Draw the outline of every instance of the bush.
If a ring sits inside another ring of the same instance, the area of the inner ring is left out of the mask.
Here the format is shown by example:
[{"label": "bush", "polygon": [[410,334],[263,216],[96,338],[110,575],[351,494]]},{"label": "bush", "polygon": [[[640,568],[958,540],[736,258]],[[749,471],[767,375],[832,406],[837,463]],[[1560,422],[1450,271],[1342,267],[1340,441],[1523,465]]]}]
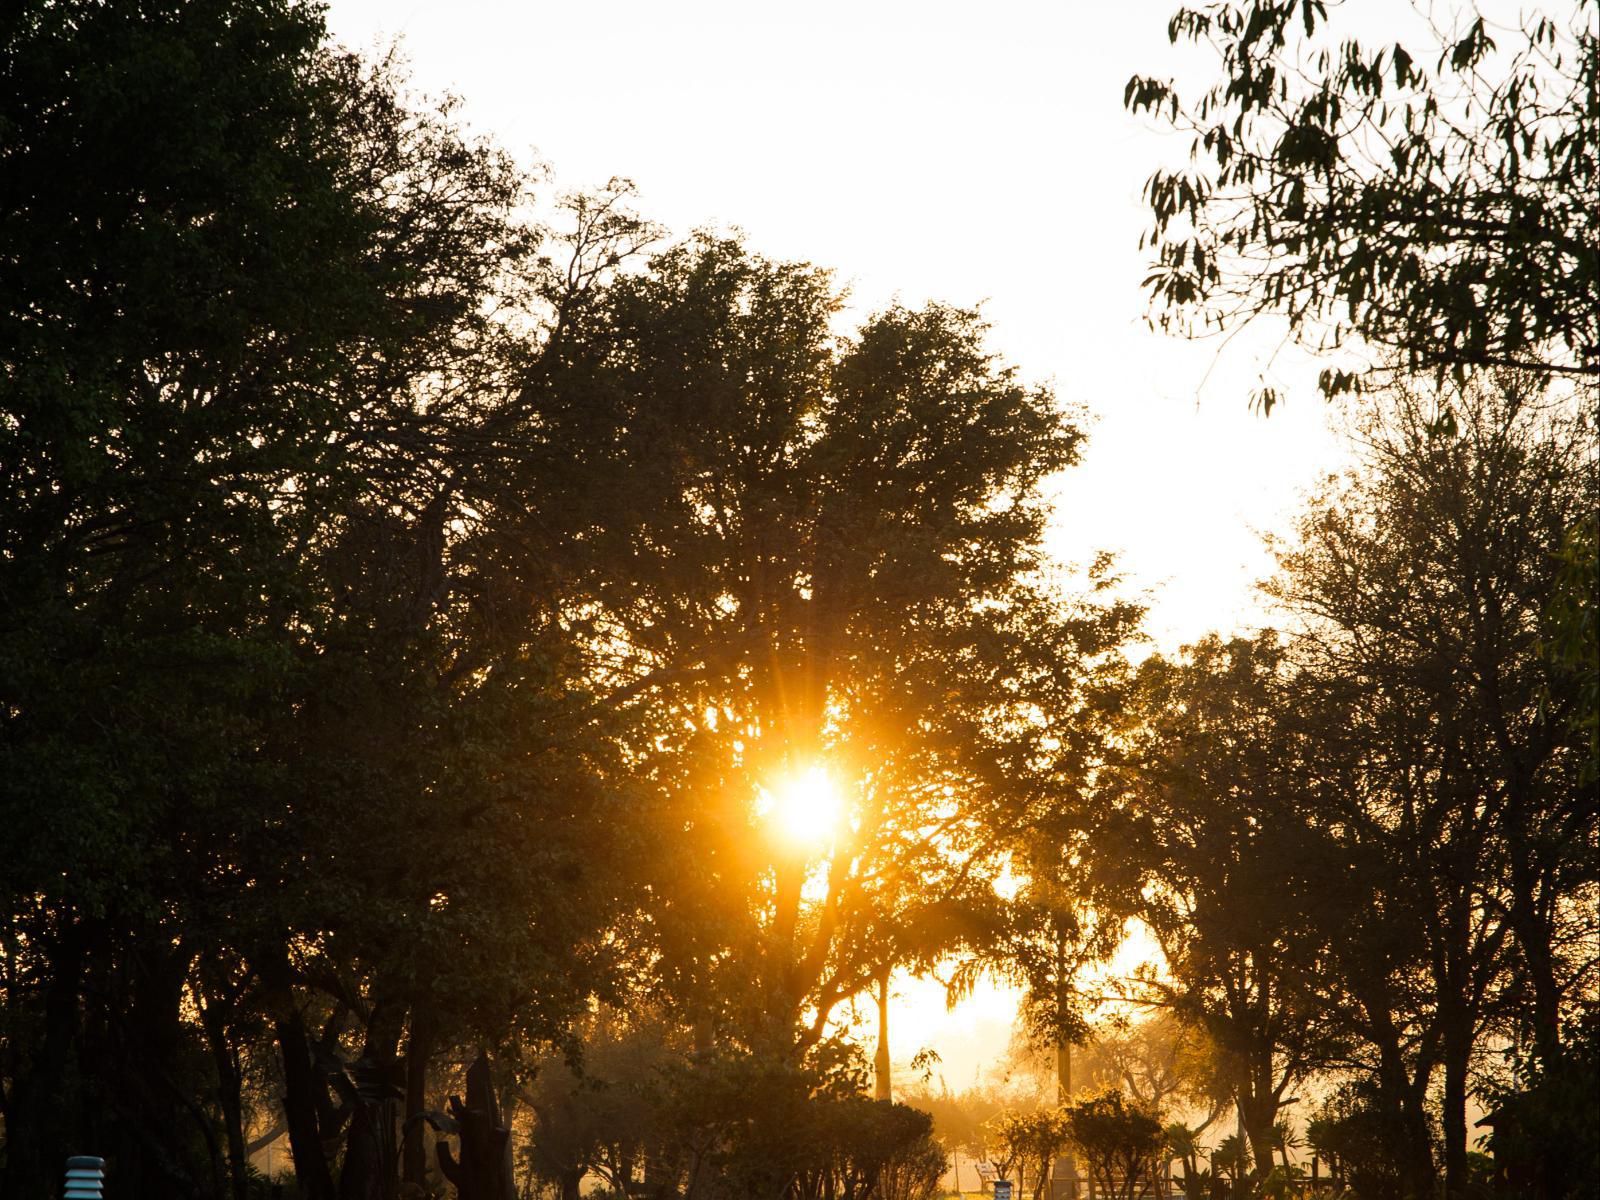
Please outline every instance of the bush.
[{"label": "bush", "polygon": [[1366,1085],[1346,1085],[1326,1101],[1308,1123],[1307,1142],[1329,1166],[1334,1178],[1364,1200],[1401,1200],[1405,1192],[1407,1153],[1406,1130],[1400,1118],[1379,1108]]},{"label": "bush", "polygon": [[1496,1189],[1516,1194],[1566,1198],[1590,1197],[1600,1176],[1600,1008],[1589,1012],[1553,1062],[1539,1066],[1523,1091],[1504,1091],[1493,1097],[1491,1111],[1485,1123],[1492,1129],[1487,1143],[1493,1157]]},{"label": "bush", "polygon": [[1088,1171],[1104,1196],[1130,1199],[1140,1193],[1153,1176],[1166,1143],[1163,1127],[1155,1114],[1137,1106],[1128,1104],[1120,1090],[1112,1089],[1098,1096],[1070,1105],[1065,1109],[1066,1125],[1072,1140],[1081,1150]]},{"label": "bush", "polygon": [[949,1162],[948,1155],[936,1141],[929,1137],[900,1149],[885,1163],[879,1178],[879,1197],[883,1200],[931,1200],[936,1195]]}]

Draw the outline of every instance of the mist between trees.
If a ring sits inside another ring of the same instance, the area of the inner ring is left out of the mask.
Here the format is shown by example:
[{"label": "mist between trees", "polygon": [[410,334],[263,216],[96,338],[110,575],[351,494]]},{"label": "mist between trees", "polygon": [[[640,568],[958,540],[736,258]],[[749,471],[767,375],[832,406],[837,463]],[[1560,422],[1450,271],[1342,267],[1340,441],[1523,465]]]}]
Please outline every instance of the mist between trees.
[{"label": "mist between trees", "polygon": [[[283,0],[24,1],[0,15],[0,1050],[5,1196],[52,1195],[67,1154],[105,1155],[112,1196],[356,1199],[605,1195],[920,1200],[999,1162],[1043,1196],[1063,1155],[1105,1196],[1176,1187],[1189,1199],[1303,1193],[1312,1152],[1321,1184],[1376,1198],[1594,1193],[1600,856],[1595,797],[1596,238],[1592,206],[1597,120],[1593,4],[1567,25],[1531,18],[1496,75],[1489,27],[1468,14],[1431,57],[1337,44],[1322,5],[1259,3],[1180,14],[1171,29],[1216,45],[1224,82],[1192,111],[1166,85],[1135,79],[1127,102],[1195,131],[1204,173],[1151,179],[1156,316],[1228,327],[1258,312],[1288,311],[1296,335],[1376,350],[1377,371],[1330,366],[1323,388],[1344,394],[1356,467],[1309,500],[1268,584],[1280,627],[1152,655],[1108,558],[1071,582],[1043,552],[1044,485],[1085,452],[1079,418],[986,349],[982,316],[954,305],[888,309],[841,333],[841,292],[825,268],[770,260],[732,234],[669,235],[639,216],[626,183],[562,198],[398,74],[326,44],[319,10]],[[964,1096],[890,1073],[889,978],[937,972],[958,998],[986,972],[1023,988],[1015,1068],[1038,1087]],[[1115,983],[1123,1022],[1107,1024],[1085,982],[1138,920],[1163,960]],[[833,1021],[855,998],[879,1010],[875,1063]],[[1399,121],[1388,162],[1351,155]]]}]

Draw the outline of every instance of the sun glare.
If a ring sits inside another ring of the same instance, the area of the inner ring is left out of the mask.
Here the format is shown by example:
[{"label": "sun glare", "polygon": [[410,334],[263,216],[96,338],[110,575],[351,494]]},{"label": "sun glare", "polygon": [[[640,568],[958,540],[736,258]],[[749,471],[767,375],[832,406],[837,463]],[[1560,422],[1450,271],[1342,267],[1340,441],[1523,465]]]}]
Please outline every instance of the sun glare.
[{"label": "sun glare", "polygon": [[806,846],[822,845],[837,829],[842,809],[842,798],[824,767],[813,766],[782,779],[773,790],[764,794],[764,812],[786,838]]}]

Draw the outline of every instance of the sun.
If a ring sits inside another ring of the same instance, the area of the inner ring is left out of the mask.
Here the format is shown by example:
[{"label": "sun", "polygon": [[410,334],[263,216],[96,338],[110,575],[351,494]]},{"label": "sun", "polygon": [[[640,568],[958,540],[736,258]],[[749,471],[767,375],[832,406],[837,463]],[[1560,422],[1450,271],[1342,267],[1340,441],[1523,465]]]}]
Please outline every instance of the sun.
[{"label": "sun", "polygon": [[760,810],[789,841],[808,847],[824,845],[837,830],[843,807],[841,795],[825,768],[814,765],[783,777],[770,791],[763,788]]}]

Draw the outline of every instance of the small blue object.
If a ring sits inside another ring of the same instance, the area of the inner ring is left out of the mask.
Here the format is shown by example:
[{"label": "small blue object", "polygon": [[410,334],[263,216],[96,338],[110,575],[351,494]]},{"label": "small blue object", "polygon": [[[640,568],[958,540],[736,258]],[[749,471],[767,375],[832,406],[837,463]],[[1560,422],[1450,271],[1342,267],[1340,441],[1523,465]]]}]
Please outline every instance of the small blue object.
[{"label": "small blue object", "polygon": [[993,1187],[993,1200],[1012,1200],[1013,1190],[1012,1182],[1004,1180],[995,1180]]},{"label": "small blue object", "polygon": [[103,1200],[104,1159],[92,1156],[74,1156],[67,1159],[64,1200]]}]

